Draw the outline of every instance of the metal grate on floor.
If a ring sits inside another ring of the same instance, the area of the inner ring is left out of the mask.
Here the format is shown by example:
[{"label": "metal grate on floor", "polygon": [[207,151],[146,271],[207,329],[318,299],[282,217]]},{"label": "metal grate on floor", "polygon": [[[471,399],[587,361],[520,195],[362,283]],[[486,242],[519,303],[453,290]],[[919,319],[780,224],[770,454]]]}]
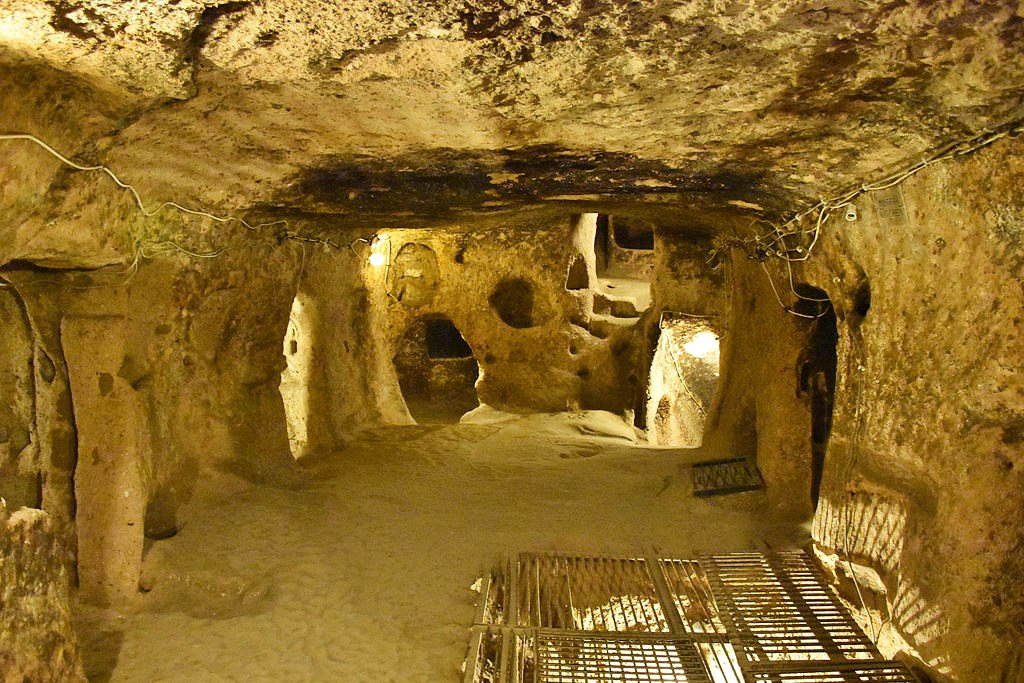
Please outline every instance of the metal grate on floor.
[{"label": "metal grate on floor", "polygon": [[560,556],[556,555],[522,555],[513,563],[509,563],[506,573],[495,580],[494,587],[502,596],[502,608],[495,611],[505,615],[503,623],[512,626],[562,629],[601,632],[668,632],[669,628],[655,584],[644,559]]},{"label": "metal grate on floor", "polygon": [[764,484],[760,473],[755,464],[744,458],[710,461],[696,464],[692,466],[692,472],[693,492],[694,496],[703,497],[728,494],[762,489]]},{"label": "metal grate on floor", "polygon": [[732,642],[740,648],[750,670],[755,671],[781,661],[839,661],[880,658],[879,652],[828,587],[813,561],[804,553],[755,554],[751,553],[709,557],[702,560],[714,594],[718,597],[727,619]]},{"label": "metal grate on floor", "polygon": [[755,671],[748,680],[757,683],[919,683],[917,678],[913,676],[905,666],[896,662],[870,661],[848,663],[818,664],[803,670],[796,666],[786,669]]},{"label": "metal grate on floor", "polygon": [[658,634],[609,634],[575,633],[541,630],[536,634],[537,680],[546,683],[597,683],[630,681],[659,683],[688,682],[712,683],[702,659],[690,640]]},{"label": "metal grate on floor", "polygon": [[711,555],[700,560],[588,557],[553,555],[519,555],[486,579],[467,660],[465,683],[575,683],[700,681],[710,683],[826,683],[856,681],[860,683],[916,683],[916,679],[901,663],[884,661],[826,584],[814,561],[803,553]]}]

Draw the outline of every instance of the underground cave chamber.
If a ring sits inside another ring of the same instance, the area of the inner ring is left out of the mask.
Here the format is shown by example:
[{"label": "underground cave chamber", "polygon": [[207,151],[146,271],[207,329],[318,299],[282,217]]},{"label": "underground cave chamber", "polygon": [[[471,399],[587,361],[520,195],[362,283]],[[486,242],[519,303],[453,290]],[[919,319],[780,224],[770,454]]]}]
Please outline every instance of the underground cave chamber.
[{"label": "underground cave chamber", "polygon": [[[764,487],[743,505],[763,506],[781,519],[813,519],[813,548],[877,642],[924,672],[950,666],[939,636],[923,641],[896,625],[903,616],[939,627],[941,602],[905,585],[914,556],[907,524],[939,524],[936,511],[871,469],[849,474],[874,459],[872,416],[907,410],[902,395],[915,386],[890,375],[908,362],[906,322],[892,289],[907,282],[870,251],[882,230],[859,246],[821,238],[838,264],[828,270],[753,257],[711,228],[696,232],[643,220],[650,237],[612,245],[616,214],[582,213],[528,218],[520,227],[386,229],[341,251],[287,245],[262,251],[264,266],[257,273],[232,254],[202,261],[174,252],[145,260],[125,285],[119,272],[41,269],[22,263],[5,266],[4,306],[11,324],[4,339],[15,395],[34,399],[9,405],[4,446],[15,464],[2,481],[9,516],[20,506],[49,508],[45,526],[17,512],[10,516],[47,541],[28,558],[14,546],[6,551],[56,584],[71,582],[88,618],[78,617],[88,666],[102,670],[106,622],[89,609],[185,610],[191,601],[206,604],[193,618],[209,618],[220,609],[239,617],[238,605],[210,608],[205,591],[225,588],[194,587],[195,578],[174,578],[174,538],[197,521],[184,512],[209,482],[229,471],[237,480],[296,487],[295,462],[320,462],[372,424],[470,430],[476,440],[489,421],[544,414],[616,416],[632,452],[667,458],[675,468],[721,456],[740,457],[757,466]],[[893,386],[892,404],[864,403],[865,371]],[[949,185],[926,176],[904,191],[904,202],[926,201]],[[860,229],[874,231],[880,220],[869,198],[860,202]],[[946,297],[944,334],[954,333],[961,298]],[[58,558],[67,542],[77,549],[72,565]],[[64,459],[41,459],[44,446],[65,451]],[[72,536],[55,523],[62,517],[76,520]],[[951,239],[959,226],[935,215]],[[71,617],[54,612],[44,628]],[[183,580],[185,598],[168,587]]]},{"label": "underground cave chamber", "polygon": [[1021,278],[1024,261],[1021,10],[1012,4],[862,3],[824,8],[788,3],[612,3],[347,3],[113,3],[24,1],[0,9],[0,320],[0,673],[16,681],[240,680],[606,681],[623,659],[664,671],[645,680],[1003,683],[1024,679],[1024,397]]}]

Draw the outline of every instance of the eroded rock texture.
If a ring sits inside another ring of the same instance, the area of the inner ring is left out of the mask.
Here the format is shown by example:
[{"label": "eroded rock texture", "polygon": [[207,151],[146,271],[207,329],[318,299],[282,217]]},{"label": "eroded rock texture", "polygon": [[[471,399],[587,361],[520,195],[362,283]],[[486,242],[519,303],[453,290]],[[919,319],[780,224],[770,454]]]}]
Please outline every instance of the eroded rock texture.
[{"label": "eroded rock texture", "polygon": [[66,548],[56,535],[50,517],[42,511],[24,508],[11,513],[4,502],[0,500],[0,637],[0,664],[5,680],[85,681],[72,620],[69,596],[71,586],[66,568]]},{"label": "eroded rock texture", "polygon": [[[677,413],[648,396],[663,317],[684,314],[704,319],[722,337],[721,376],[701,437],[711,452],[757,459],[772,507],[816,516],[815,537],[822,549],[877,575],[875,609],[891,617],[884,635],[940,680],[1011,680],[1020,674],[1021,481],[1020,278],[1024,8],[1019,2],[485,0],[217,1],[0,0],[0,317],[0,391],[0,493],[12,504],[45,509],[63,552],[41,559],[53,573],[78,567],[82,598],[122,606],[136,603],[144,543],[176,534],[180,508],[214,469],[281,486],[299,480],[291,455],[328,454],[363,424],[407,423],[436,409],[447,420],[478,402],[510,412],[605,409],[630,417],[640,430]],[[818,200],[870,182],[991,130],[1008,134],[987,148],[933,165],[899,185],[855,199],[854,221],[834,215],[817,235],[810,216],[786,262],[770,228]],[[838,321],[837,372],[814,316],[831,305]]]},{"label": "eroded rock texture", "polygon": [[[1021,115],[1024,23],[1017,3],[689,2],[626,3],[607,0],[533,0],[335,3],[283,0],[268,3],[158,2],[118,4],[87,0],[65,3],[11,0],[3,6],[9,80],[25,82],[27,70],[44,70],[44,80],[64,81],[61,102],[34,102],[39,94],[7,90],[5,111],[26,109],[26,119],[8,118],[11,127],[47,134],[65,150],[108,162],[139,183],[146,197],[187,199],[216,207],[328,212],[365,225],[369,214],[408,219],[505,209],[559,199],[625,202],[647,200],[707,208],[755,205],[777,214],[802,198],[828,194],[940,146]],[[23,179],[45,181],[46,165]],[[84,89],[97,93],[86,100],[74,99]]]},{"label": "eroded rock texture", "polygon": [[[862,214],[856,229],[830,231],[813,276],[830,293],[840,315],[840,384],[815,533],[818,542],[880,572],[889,603],[881,611],[935,672],[963,680],[1012,680],[1021,674],[1022,596],[1019,589],[1024,503],[1020,430],[1024,391],[1020,360],[1022,236],[1024,208],[1019,191],[1023,150],[1019,140],[999,142],[968,160],[930,169],[907,181],[896,193],[856,202]],[[863,287],[870,287],[870,307],[857,302]]]}]

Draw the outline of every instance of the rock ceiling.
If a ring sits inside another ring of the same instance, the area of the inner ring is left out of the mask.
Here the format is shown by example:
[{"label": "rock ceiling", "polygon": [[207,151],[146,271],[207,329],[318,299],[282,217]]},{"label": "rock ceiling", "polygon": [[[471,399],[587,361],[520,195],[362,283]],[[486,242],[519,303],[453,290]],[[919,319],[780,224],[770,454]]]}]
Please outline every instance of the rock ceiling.
[{"label": "rock ceiling", "polygon": [[733,210],[772,217],[919,160],[930,151],[1022,117],[1024,110],[1024,3],[915,0],[436,0],[280,0],[215,2],[188,0],[0,0],[4,128],[49,136],[77,158],[108,164],[152,199],[175,199],[214,209],[309,215],[344,222],[433,218],[571,201],[609,205],[629,203],[696,210]]}]

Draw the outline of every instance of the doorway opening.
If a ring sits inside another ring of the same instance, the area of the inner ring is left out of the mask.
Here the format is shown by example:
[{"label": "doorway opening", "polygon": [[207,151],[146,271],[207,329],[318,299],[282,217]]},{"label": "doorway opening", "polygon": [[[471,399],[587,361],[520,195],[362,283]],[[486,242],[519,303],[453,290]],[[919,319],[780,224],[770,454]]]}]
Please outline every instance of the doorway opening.
[{"label": "doorway opening", "polygon": [[811,438],[812,442],[811,477],[811,494],[812,504],[817,507],[828,441],[831,427],[837,365],[837,344],[838,340],[837,319],[832,303],[826,292],[816,287],[801,283],[795,286],[794,290],[798,298],[793,310],[810,322],[810,327],[799,365],[799,392],[809,404],[811,412]]},{"label": "doorway opening", "polygon": [[282,371],[279,389],[284,406],[290,450],[294,458],[298,459],[307,453],[309,447],[308,430],[309,404],[309,382],[312,363],[312,347],[308,314],[300,296],[296,296],[293,301],[286,333],[283,342],[283,352],[286,362],[286,368]]},{"label": "doorway opening", "polygon": [[428,316],[417,320],[408,328],[399,341],[398,350],[393,359],[401,391],[410,414],[419,424],[456,423],[466,413],[479,406],[475,385],[480,373],[471,347],[451,320],[443,316]]},{"label": "doorway opening", "polygon": [[704,428],[717,387],[720,370],[720,337],[713,325],[713,319],[669,312],[664,312],[659,325],[660,333],[652,361],[649,379],[647,411],[648,441],[653,445],[682,448],[696,448],[702,444]]},{"label": "doorway opening", "polygon": [[617,319],[637,319],[651,305],[651,287],[655,266],[655,226],[648,222],[625,217],[597,214],[594,247],[597,282],[594,295],[594,313]]}]

